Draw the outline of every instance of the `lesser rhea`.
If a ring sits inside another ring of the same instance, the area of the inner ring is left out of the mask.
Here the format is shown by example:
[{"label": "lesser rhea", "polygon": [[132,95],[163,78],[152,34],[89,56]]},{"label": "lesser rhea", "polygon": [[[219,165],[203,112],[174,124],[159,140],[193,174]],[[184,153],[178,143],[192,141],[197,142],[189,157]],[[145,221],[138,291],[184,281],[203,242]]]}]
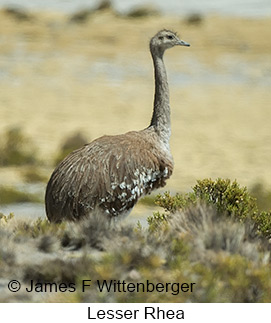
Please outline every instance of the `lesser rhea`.
[{"label": "lesser rhea", "polygon": [[189,44],[180,39],[177,34],[169,30],[160,30],[150,41],[150,49],[154,66],[155,90],[153,114],[150,125],[141,131],[132,131],[124,134],[113,136],[103,136],[69,154],[56,168],[52,174],[47,186],[45,199],[47,216],[50,221],[59,222],[66,220],[77,220],[88,215],[94,210],[98,210],[109,217],[112,218],[128,214],[140,197],[159,187],[163,187],[172,173],[173,167],[173,160],[170,152],[169,141],[171,132],[170,117],[169,91],[165,66],[163,60],[163,55],[166,50],[175,46],[189,46]]}]

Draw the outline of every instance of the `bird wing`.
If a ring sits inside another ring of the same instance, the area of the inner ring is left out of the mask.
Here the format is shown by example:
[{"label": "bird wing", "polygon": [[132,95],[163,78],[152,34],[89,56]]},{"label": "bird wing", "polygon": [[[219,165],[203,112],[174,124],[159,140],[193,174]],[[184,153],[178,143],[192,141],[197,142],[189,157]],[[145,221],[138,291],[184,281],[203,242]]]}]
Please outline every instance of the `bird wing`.
[{"label": "bird wing", "polygon": [[98,206],[111,215],[115,216],[132,208],[137,201],[139,197],[150,192],[151,190],[165,185],[165,179],[169,177],[172,171],[172,162],[165,156],[161,155],[161,151],[155,146],[154,142],[146,139],[137,132],[130,132],[123,135],[115,136],[104,136],[81,148],[73,152],[63,160],[53,173],[47,187],[46,198],[46,205],[48,217],[56,217],[60,219],[67,218],[74,219],[85,215]]}]

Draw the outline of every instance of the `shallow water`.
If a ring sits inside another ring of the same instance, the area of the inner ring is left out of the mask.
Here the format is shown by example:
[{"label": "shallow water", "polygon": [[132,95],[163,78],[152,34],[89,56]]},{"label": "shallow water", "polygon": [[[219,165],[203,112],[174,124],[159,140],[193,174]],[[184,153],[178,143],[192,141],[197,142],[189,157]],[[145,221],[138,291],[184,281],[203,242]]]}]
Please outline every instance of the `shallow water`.
[{"label": "shallow water", "polygon": [[[0,205],[0,213],[7,215],[14,214],[16,218],[21,218],[35,220],[39,218],[45,219],[46,217],[45,204],[43,203],[23,202],[25,203],[13,203],[4,205]],[[136,225],[139,220],[143,227],[147,227],[147,217],[151,215],[154,211],[154,206],[147,206],[141,203],[142,204],[137,204],[133,210],[132,214],[127,217],[123,220],[128,223]],[[30,194],[35,194],[40,197],[42,202],[45,191],[45,185],[41,183],[33,184],[22,183],[15,186],[16,189],[23,192],[27,192]]]},{"label": "shallow water", "polygon": [[[205,14],[216,13],[249,17],[265,17],[271,15],[271,4],[270,0],[204,0],[199,1],[197,0],[183,1],[169,0],[165,1],[161,0],[112,0],[113,6],[120,12],[126,12],[137,6],[147,4],[151,4],[158,7],[162,12],[183,15],[195,12]],[[0,6],[18,6],[33,10],[55,10],[65,12],[73,12],[85,8],[94,7],[99,1],[80,0],[76,1],[72,0],[34,0],[36,1],[28,0],[0,0]]]},{"label": "shallow water", "polygon": [[[13,214],[15,215],[16,219],[21,219],[21,218],[25,219],[36,220],[39,218],[46,219],[45,205],[40,203],[13,203],[4,206],[0,206],[0,212],[6,215]],[[153,215],[153,207],[146,207],[139,204],[128,217],[122,220],[129,224],[136,225],[139,221],[142,227],[147,227],[147,217]]]},{"label": "shallow water", "polygon": [[13,203],[3,206],[0,207],[0,212],[1,212],[6,215],[10,214],[11,213],[15,214],[16,217],[20,217],[27,218],[36,219],[40,217],[42,218],[46,218],[44,206],[43,204],[35,203]]},{"label": "shallow water", "polygon": [[[0,205],[0,212],[6,215],[13,213],[15,216],[27,218],[36,219],[40,217],[43,218],[46,216],[45,213],[45,207],[43,203],[40,203],[27,202],[23,203],[15,203]],[[20,183],[14,186],[14,188],[22,192],[26,192],[30,194],[35,194],[35,195],[40,197],[40,200],[42,200],[44,195],[45,189],[45,185],[42,183],[32,184],[24,183]]]}]

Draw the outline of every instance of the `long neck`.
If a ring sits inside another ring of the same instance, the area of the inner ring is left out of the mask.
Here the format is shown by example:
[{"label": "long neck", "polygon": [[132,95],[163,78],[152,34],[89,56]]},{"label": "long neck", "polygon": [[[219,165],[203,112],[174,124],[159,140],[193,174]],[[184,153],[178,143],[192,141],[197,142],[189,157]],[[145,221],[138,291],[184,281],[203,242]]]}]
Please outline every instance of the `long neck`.
[{"label": "long neck", "polygon": [[169,141],[171,133],[170,111],[169,96],[169,90],[166,71],[163,59],[163,55],[160,55],[152,51],[152,56],[154,65],[155,85],[154,108],[152,117],[150,127],[153,126],[155,130],[163,142],[167,145],[169,145]]}]

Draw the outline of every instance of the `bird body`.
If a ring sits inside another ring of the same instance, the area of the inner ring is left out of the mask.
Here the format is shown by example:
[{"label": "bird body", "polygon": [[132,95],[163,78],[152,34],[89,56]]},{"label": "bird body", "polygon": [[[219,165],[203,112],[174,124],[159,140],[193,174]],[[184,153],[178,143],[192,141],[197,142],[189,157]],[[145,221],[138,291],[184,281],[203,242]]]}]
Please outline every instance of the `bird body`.
[{"label": "bird body", "polygon": [[155,92],[153,116],[149,127],[140,131],[133,131],[114,136],[103,136],[69,154],[57,167],[52,174],[47,186],[45,199],[47,216],[50,221],[57,222],[64,220],[77,220],[89,215],[92,211],[97,209],[111,218],[127,215],[140,197],[159,187],[163,187],[173,171],[173,161],[169,146],[170,130],[170,117],[169,94],[165,67],[163,60],[163,54],[166,49],[178,45],[190,46],[179,39],[174,32],[164,30],[157,33],[150,42],[150,48],[153,59],[155,72]]},{"label": "bird body", "polygon": [[69,220],[76,220],[89,213],[98,206],[105,213],[113,217],[123,213],[129,213],[129,212],[141,196],[149,193],[154,189],[165,185],[165,180],[172,174],[173,164],[171,154],[165,150],[162,156],[163,144],[157,143],[157,136],[154,131],[146,129],[140,132],[133,131],[122,135],[112,136],[104,136],[81,148],[70,154],[69,157],[63,160],[52,175],[49,186],[61,188],[47,196],[47,215],[52,214],[55,219],[63,219],[68,217]]}]

